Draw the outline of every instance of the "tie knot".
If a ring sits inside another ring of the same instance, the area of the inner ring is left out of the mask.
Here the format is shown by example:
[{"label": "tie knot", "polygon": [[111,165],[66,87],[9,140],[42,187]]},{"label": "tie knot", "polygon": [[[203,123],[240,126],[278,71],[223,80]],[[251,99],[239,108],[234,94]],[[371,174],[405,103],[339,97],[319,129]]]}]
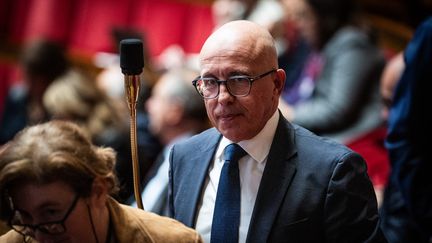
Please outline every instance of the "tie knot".
[{"label": "tie knot", "polygon": [[233,143],[234,144],[229,144],[225,149],[224,154],[225,160],[230,161],[237,161],[247,154],[247,152],[237,144]]}]

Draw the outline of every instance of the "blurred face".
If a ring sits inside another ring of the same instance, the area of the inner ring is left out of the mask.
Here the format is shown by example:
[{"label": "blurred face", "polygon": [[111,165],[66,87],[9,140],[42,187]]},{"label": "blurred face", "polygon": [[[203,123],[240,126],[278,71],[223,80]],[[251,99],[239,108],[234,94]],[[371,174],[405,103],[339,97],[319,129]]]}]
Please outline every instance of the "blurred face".
[{"label": "blurred face", "polygon": [[160,135],[163,131],[164,127],[166,127],[168,122],[168,117],[170,114],[171,105],[168,101],[168,98],[164,88],[164,83],[165,83],[164,79],[160,79],[155,85],[149,98],[146,103],[146,108],[148,112],[149,116],[149,128],[154,135]]},{"label": "blurred face", "polygon": [[214,0],[212,7],[212,11],[214,18],[215,23],[217,27],[223,24],[233,20],[241,19],[245,12],[246,8],[245,3],[241,1],[237,0],[216,0],[215,2]]},{"label": "blurred face", "polygon": [[[269,119],[277,109],[278,99],[284,83],[285,77],[285,72],[280,69],[253,82],[251,88],[249,95],[242,97],[235,97],[229,93],[225,84],[220,84],[220,91],[218,97],[211,99],[205,99],[205,104],[208,116],[213,125],[227,138],[235,142],[250,139],[259,133]],[[201,52],[200,60],[201,64],[201,77],[214,78],[221,80],[225,80],[233,76],[242,75],[253,77],[260,75],[276,68],[275,55],[267,55],[263,54],[266,50],[261,47],[260,36],[254,36],[258,39],[250,38],[241,38],[237,40],[231,33],[222,33],[222,38],[216,37],[206,42]],[[232,36],[227,39],[223,36]]]},{"label": "blurred face", "polygon": [[309,6],[305,0],[283,0],[282,2],[288,19],[294,22],[300,31],[302,35],[310,44],[315,45],[317,37],[317,18],[313,11]]},{"label": "blurred face", "polygon": [[86,242],[94,242],[95,238],[93,234],[89,218],[86,204],[83,198],[77,196],[69,186],[61,182],[54,182],[49,184],[39,185],[35,185],[28,183],[14,188],[11,193],[11,197],[15,208],[20,216],[18,222],[25,224],[38,225],[50,222],[60,221],[67,216],[64,222],[65,232],[55,235],[44,233],[39,230],[30,230],[29,234],[39,242],[75,242],[79,243]]},{"label": "blurred face", "polygon": [[391,107],[393,100],[393,96],[395,88],[397,84],[405,67],[405,65],[403,57],[403,53],[399,53],[390,60],[387,64],[385,68],[381,77],[380,84],[380,93],[382,101],[383,106],[382,107],[381,113],[383,120],[387,120],[389,115],[389,111]]}]

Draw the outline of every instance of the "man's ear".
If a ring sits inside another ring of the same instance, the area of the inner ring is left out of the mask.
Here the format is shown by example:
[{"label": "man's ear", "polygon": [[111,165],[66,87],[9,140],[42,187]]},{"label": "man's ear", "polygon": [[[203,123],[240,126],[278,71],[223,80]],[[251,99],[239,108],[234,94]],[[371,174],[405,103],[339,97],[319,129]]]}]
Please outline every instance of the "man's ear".
[{"label": "man's ear", "polygon": [[286,75],[285,71],[282,69],[277,69],[276,72],[274,82],[275,87],[275,91],[279,96],[282,92],[285,84]]}]

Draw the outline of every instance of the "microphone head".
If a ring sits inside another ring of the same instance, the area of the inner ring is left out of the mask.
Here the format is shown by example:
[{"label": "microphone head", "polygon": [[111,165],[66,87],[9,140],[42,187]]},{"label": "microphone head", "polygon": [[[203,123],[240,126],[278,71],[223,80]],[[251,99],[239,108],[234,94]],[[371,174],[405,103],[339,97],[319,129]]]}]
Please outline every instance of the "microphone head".
[{"label": "microphone head", "polygon": [[120,41],[120,66],[123,74],[130,75],[138,75],[142,72],[144,65],[143,48],[143,44],[141,40],[137,39],[125,39]]}]

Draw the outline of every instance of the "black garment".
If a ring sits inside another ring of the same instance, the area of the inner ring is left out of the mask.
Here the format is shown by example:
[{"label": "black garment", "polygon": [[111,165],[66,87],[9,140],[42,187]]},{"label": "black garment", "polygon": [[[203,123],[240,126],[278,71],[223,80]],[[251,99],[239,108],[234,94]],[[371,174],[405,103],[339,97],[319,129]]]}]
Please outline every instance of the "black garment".
[{"label": "black garment", "polygon": [[279,67],[285,70],[286,76],[285,84],[284,86],[284,90],[288,90],[297,82],[300,77],[303,70],[304,64],[305,64],[310,53],[310,48],[302,38],[296,44],[296,45],[287,50],[278,57]]},{"label": "black garment", "polygon": [[[148,130],[148,118],[146,113],[142,112],[137,112],[137,136],[138,154],[141,182],[152,166],[158,155],[162,150],[162,146],[158,139]],[[116,166],[115,168],[120,184],[120,192],[117,198],[121,203],[127,203],[130,198],[134,196],[133,171],[130,140],[130,133],[124,135],[121,143],[110,145],[115,148],[118,153]]]},{"label": "black garment", "polygon": [[[5,143],[12,139],[15,135],[17,133],[28,125],[29,125],[29,118],[27,113],[29,104],[29,101],[27,89],[23,86],[15,86],[10,89],[8,94],[5,98],[5,102],[4,113],[0,117],[0,145]],[[44,122],[49,120],[49,116],[47,115],[38,122]]]},{"label": "black garment", "polygon": [[405,69],[396,87],[388,123],[388,135],[386,141],[386,146],[389,151],[392,168],[390,176],[390,182],[385,192],[383,206],[381,211],[383,230],[390,242],[432,242],[432,182],[431,178],[432,168],[432,157],[430,151],[431,126],[432,120],[427,113],[431,110],[428,104],[432,87],[432,17],[430,17],[417,29],[412,40],[404,51]]},{"label": "black garment", "polygon": [[[150,181],[151,180],[156,176],[160,167],[163,163],[165,161],[164,150],[162,150],[153,164],[147,173],[141,181],[142,181],[140,193],[142,194],[145,188]],[[164,216],[168,216],[169,214],[168,199],[168,185],[165,185],[164,189],[163,190],[162,195],[166,195],[161,197],[160,197],[157,202],[153,207],[151,210],[147,208],[146,209],[146,205],[143,205],[146,211],[150,211],[159,215]],[[136,201],[135,195],[131,195],[126,202],[126,204],[130,205]]]}]

